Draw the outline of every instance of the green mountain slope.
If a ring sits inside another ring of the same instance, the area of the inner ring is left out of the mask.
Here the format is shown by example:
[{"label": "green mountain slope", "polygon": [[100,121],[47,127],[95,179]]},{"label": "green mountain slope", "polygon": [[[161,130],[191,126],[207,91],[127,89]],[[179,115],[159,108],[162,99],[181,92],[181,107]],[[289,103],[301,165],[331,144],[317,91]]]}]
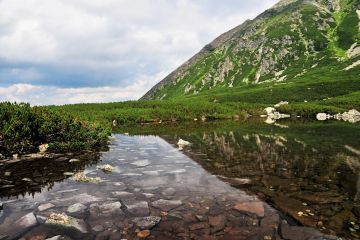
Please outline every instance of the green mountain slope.
[{"label": "green mountain slope", "polygon": [[272,8],[266,11],[253,20],[249,20],[237,27],[225,33],[206,46],[197,54],[161,81],[142,97],[143,100],[155,99],[202,98],[213,101],[223,102],[274,103],[285,100],[295,103],[301,103],[305,102],[343,107],[359,107],[360,101],[360,26],[359,22],[360,14],[360,4],[358,0],[282,0]]}]

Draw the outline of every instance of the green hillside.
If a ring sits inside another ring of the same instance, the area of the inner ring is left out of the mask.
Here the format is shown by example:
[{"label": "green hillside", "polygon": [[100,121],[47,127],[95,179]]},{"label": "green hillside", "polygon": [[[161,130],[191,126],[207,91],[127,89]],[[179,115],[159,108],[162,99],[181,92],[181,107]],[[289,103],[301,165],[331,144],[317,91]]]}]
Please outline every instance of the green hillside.
[{"label": "green hillside", "polygon": [[153,99],[157,100],[199,98],[210,101],[223,102],[231,102],[255,104],[272,104],[284,100],[294,104],[307,105],[331,106],[341,108],[359,108],[360,96],[360,36],[359,29],[360,5],[357,0],[282,0],[276,5],[251,21],[247,21],[243,24],[222,35],[206,46],[196,55],[151,89],[142,99],[146,100]]}]

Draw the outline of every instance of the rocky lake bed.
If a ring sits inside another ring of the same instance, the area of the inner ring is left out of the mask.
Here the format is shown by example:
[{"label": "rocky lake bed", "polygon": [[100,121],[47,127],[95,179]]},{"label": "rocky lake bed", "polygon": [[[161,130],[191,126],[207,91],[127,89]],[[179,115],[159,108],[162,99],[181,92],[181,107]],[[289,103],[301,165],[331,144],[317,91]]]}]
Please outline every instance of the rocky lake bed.
[{"label": "rocky lake bed", "polygon": [[[359,235],[359,204],[358,169],[359,147],[353,125],[347,125],[350,129],[340,136],[342,143],[326,153],[319,146],[327,147],[327,142],[322,142],[318,145],[311,141],[305,143],[300,126],[289,124],[289,129],[265,125],[264,129],[257,127],[254,133],[252,126],[239,126],[231,131],[217,127],[213,130],[183,133],[171,132],[159,136],[143,135],[113,134],[108,150],[100,153],[88,151],[80,153],[33,155],[18,159],[4,160],[0,163],[0,239],[149,239],[313,239],[357,239]],[[316,128],[308,128],[308,135],[320,136],[329,123],[317,123]]]}]

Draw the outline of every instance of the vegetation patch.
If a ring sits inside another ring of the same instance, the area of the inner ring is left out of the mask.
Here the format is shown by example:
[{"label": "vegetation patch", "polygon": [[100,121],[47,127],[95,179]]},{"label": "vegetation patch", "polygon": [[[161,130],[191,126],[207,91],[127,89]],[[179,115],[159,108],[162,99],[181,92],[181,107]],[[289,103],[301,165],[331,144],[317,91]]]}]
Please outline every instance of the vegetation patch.
[{"label": "vegetation patch", "polygon": [[52,109],[45,107],[32,107],[28,104],[22,103],[19,104],[6,102],[0,104],[0,152],[2,155],[9,156],[13,154],[21,154],[35,152],[39,152],[39,145],[47,143],[49,151],[70,151],[99,148],[105,146],[108,141],[108,137],[111,133],[109,128],[103,128],[100,124],[83,120],[59,109]]}]

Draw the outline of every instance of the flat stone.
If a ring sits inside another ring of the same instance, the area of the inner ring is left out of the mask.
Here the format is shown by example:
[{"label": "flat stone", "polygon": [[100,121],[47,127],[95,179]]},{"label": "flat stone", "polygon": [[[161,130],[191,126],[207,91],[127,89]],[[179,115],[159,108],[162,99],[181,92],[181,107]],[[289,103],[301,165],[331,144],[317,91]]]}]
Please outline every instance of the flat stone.
[{"label": "flat stone", "polygon": [[130,198],[134,197],[134,194],[129,192],[121,191],[116,191],[111,193],[113,194],[112,195],[115,197],[123,199],[126,198]]},{"label": "flat stone", "polygon": [[154,206],[154,207],[162,210],[163,211],[169,211],[178,207],[182,205],[182,201],[180,200],[167,200],[162,199],[152,202],[152,206]]},{"label": "flat stone", "polygon": [[149,160],[140,160],[138,161],[132,162],[131,164],[136,166],[139,167],[143,167],[147,166],[151,164]]},{"label": "flat stone", "polygon": [[85,205],[80,203],[77,203],[72,205],[67,208],[67,213],[69,213],[71,215],[77,216],[81,215],[84,215],[86,211],[87,207]]},{"label": "flat stone", "polygon": [[51,203],[45,203],[47,204],[42,204],[38,206],[38,210],[41,211],[42,211],[55,207],[55,205]]},{"label": "flat stone", "polygon": [[281,226],[281,234],[283,238],[290,240],[301,240],[308,239],[311,237],[319,237],[324,235],[321,232],[316,229],[308,227],[296,226],[289,226],[288,224],[284,223],[282,223]]},{"label": "flat stone", "polygon": [[132,214],[138,216],[146,216],[150,214],[150,212],[149,207],[147,202],[143,201],[132,204],[126,204],[127,210],[128,211]]},{"label": "flat stone", "polygon": [[237,203],[234,207],[234,209],[239,211],[247,213],[251,213],[255,214],[259,217],[264,217],[264,207],[262,202],[258,201],[253,201],[255,202],[245,202]]},{"label": "flat stone", "polygon": [[155,216],[149,216],[145,217],[139,217],[135,218],[132,220],[137,227],[143,230],[147,230],[151,229],[156,226],[156,225],[160,223],[161,219],[161,217]]},{"label": "flat stone", "polygon": [[307,206],[303,206],[303,202],[296,199],[281,195],[272,198],[272,200],[274,204],[277,208],[293,217],[295,219],[302,224],[307,226],[316,227],[317,225],[318,220],[316,219],[317,218],[300,216],[298,213],[301,212],[306,212],[306,209],[310,208]]},{"label": "flat stone", "polygon": [[[90,195],[86,193],[81,193],[83,194],[77,194],[71,197],[67,198],[63,198],[52,201],[52,202],[57,203],[63,203],[67,206],[70,204],[80,203],[85,204],[101,201],[102,199],[98,197]],[[57,205],[56,203],[55,205]]]},{"label": "flat stone", "polygon": [[341,196],[335,193],[329,192],[306,192],[302,191],[301,194],[296,195],[296,197],[306,202],[314,204],[322,204],[337,203],[341,203],[343,200]]},{"label": "flat stone", "polygon": [[108,216],[118,214],[123,214],[122,210],[120,209],[122,205],[121,204],[120,202],[109,202],[105,203],[94,203],[90,205],[90,214],[95,217],[100,216]]}]

